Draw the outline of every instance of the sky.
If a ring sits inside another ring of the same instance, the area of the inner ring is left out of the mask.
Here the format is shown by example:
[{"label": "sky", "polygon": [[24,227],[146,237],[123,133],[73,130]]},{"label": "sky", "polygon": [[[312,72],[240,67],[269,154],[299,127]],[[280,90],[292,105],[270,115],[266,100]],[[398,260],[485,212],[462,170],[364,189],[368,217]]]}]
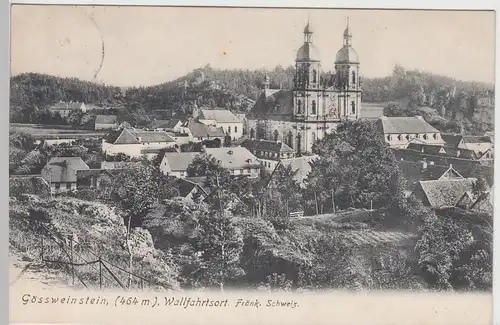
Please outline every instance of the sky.
[{"label": "sky", "polygon": [[352,43],[360,58],[362,75],[366,77],[383,77],[391,74],[395,63],[409,69],[417,69],[464,80],[494,83],[495,71],[495,15],[493,11],[356,10],[336,9],[222,8],[166,7],[13,5],[11,16],[11,74],[35,72],[94,81],[119,86],[143,86],[157,84],[178,78],[209,63],[213,68],[230,69],[255,69],[294,65],[296,51],[303,43],[303,29],[309,18],[314,30],[313,40],[321,55],[323,71],[333,70],[336,52],[342,47],[342,35],[349,16],[349,26],[353,36]]}]

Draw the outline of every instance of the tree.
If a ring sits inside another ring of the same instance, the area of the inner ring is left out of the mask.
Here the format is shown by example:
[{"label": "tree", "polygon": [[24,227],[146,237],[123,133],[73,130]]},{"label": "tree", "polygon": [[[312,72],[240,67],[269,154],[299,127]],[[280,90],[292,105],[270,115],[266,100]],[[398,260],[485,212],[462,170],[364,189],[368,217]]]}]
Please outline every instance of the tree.
[{"label": "tree", "polygon": [[124,169],[114,174],[108,182],[101,182],[99,197],[104,200],[109,201],[119,206],[125,213],[124,217],[127,229],[126,236],[127,248],[130,257],[129,264],[129,269],[132,269],[132,252],[129,239],[132,227],[141,227],[144,217],[151,211],[156,204],[164,200],[174,197],[178,192],[170,179],[161,172],[157,167],[146,161],[143,162],[128,169]]},{"label": "tree", "polygon": [[397,162],[392,152],[388,147],[372,122],[359,120],[360,121],[346,121],[339,124],[336,133],[328,135],[313,146],[313,151],[319,155],[319,159],[312,163],[312,169],[306,181],[305,196],[314,202],[321,208],[322,204],[327,210],[332,211],[334,204],[341,208],[354,207],[377,208],[392,205],[395,199],[401,199],[403,194],[403,179]]},{"label": "tree", "polygon": [[229,171],[223,168],[215,158],[209,155],[205,154],[201,154],[196,156],[186,169],[187,174],[191,177],[198,176],[206,176],[206,185],[213,190],[221,186],[222,186],[230,181],[230,175]]},{"label": "tree", "polygon": [[200,234],[201,241],[198,244],[198,248],[202,253],[203,260],[207,263],[202,273],[203,278],[210,284],[218,284],[222,291],[225,284],[229,281],[235,281],[245,274],[239,264],[243,246],[243,238],[241,232],[235,225],[231,215],[222,211],[215,211],[205,215],[200,218],[200,225],[201,229]]}]

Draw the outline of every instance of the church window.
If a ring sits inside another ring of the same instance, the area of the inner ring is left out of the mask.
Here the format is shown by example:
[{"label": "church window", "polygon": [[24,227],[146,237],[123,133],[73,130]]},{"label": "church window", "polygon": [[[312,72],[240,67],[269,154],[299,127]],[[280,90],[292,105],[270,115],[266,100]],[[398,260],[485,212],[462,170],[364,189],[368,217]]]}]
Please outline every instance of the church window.
[{"label": "church window", "polygon": [[289,146],[292,147],[293,147],[293,135],[291,131],[289,131],[287,138],[288,138],[288,142],[287,140]]},{"label": "church window", "polygon": [[355,103],[353,100],[351,103],[351,113],[354,114],[356,113]]},{"label": "church window", "polygon": [[352,84],[355,85],[356,85],[356,76],[354,70],[352,73]]},{"label": "church window", "polygon": [[315,70],[313,70],[313,83],[316,83],[317,81],[317,71]]},{"label": "church window", "polygon": [[300,153],[301,151],[301,136],[299,133],[297,136],[297,152]]},{"label": "church window", "polygon": [[312,114],[315,115],[316,113],[316,102],[314,99],[312,102]]},{"label": "church window", "polygon": [[300,100],[298,100],[297,105],[297,114],[302,114],[302,101]]}]

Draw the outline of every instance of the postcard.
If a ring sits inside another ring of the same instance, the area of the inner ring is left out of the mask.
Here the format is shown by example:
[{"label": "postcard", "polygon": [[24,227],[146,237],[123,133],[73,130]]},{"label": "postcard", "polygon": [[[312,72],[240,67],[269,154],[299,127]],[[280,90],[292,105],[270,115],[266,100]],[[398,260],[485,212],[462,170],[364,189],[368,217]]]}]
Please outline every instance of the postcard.
[{"label": "postcard", "polygon": [[10,321],[16,323],[183,324],[492,324],[495,64],[495,11],[130,6],[112,6],[19,4],[12,6],[9,138],[9,268]]}]

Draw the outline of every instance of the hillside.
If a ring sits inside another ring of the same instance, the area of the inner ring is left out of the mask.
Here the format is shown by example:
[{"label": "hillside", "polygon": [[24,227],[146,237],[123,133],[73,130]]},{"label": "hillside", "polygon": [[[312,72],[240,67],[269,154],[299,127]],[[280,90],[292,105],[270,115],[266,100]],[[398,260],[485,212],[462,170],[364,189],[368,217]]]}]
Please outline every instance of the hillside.
[{"label": "hillside", "polygon": [[[80,101],[106,107],[115,107],[120,121],[126,121],[133,124],[146,124],[158,111],[163,112],[164,117],[191,112],[194,106],[222,107],[238,112],[245,112],[251,107],[259,94],[265,74],[271,78],[271,88],[290,88],[293,84],[295,69],[291,66],[284,68],[279,66],[272,70],[227,70],[215,69],[207,65],[175,80],[154,86],[128,88],[126,91],[116,87],[83,81],[73,78],[61,78],[33,73],[19,75],[11,78],[11,122],[26,123],[47,123],[51,118],[45,108],[58,101]],[[456,80],[452,78],[415,70],[407,70],[396,65],[392,75],[382,78],[363,78],[363,101],[387,104],[395,101],[402,110],[429,107],[448,119],[469,123],[489,121],[493,113],[494,85]],[[81,116],[73,118],[78,125],[88,121]]]},{"label": "hillside", "polygon": [[[17,198],[11,197],[9,204],[9,250],[14,253],[16,258],[32,262],[45,272],[60,275],[63,281],[72,275],[72,269],[67,263],[72,262],[77,264],[74,269],[76,287],[97,287],[101,281],[104,287],[119,288],[119,281],[123,284],[129,280],[129,274],[125,271],[129,270],[134,276],[130,277],[134,285],[139,285],[138,280],[140,276],[147,280],[143,285],[152,288],[178,288],[175,270],[169,262],[168,257],[153,246],[151,235],[142,229],[137,229],[131,232],[129,241],[131,256],[127,248],[126,228],[118,211],[103,204],[70,198],[43,198],[32,195],[22,195]],[[95,262],[99,257],[103,260],[108,271],[100,278],[99,266]],[[73,242],[73,248],[70,248],[69,242]]]}]

